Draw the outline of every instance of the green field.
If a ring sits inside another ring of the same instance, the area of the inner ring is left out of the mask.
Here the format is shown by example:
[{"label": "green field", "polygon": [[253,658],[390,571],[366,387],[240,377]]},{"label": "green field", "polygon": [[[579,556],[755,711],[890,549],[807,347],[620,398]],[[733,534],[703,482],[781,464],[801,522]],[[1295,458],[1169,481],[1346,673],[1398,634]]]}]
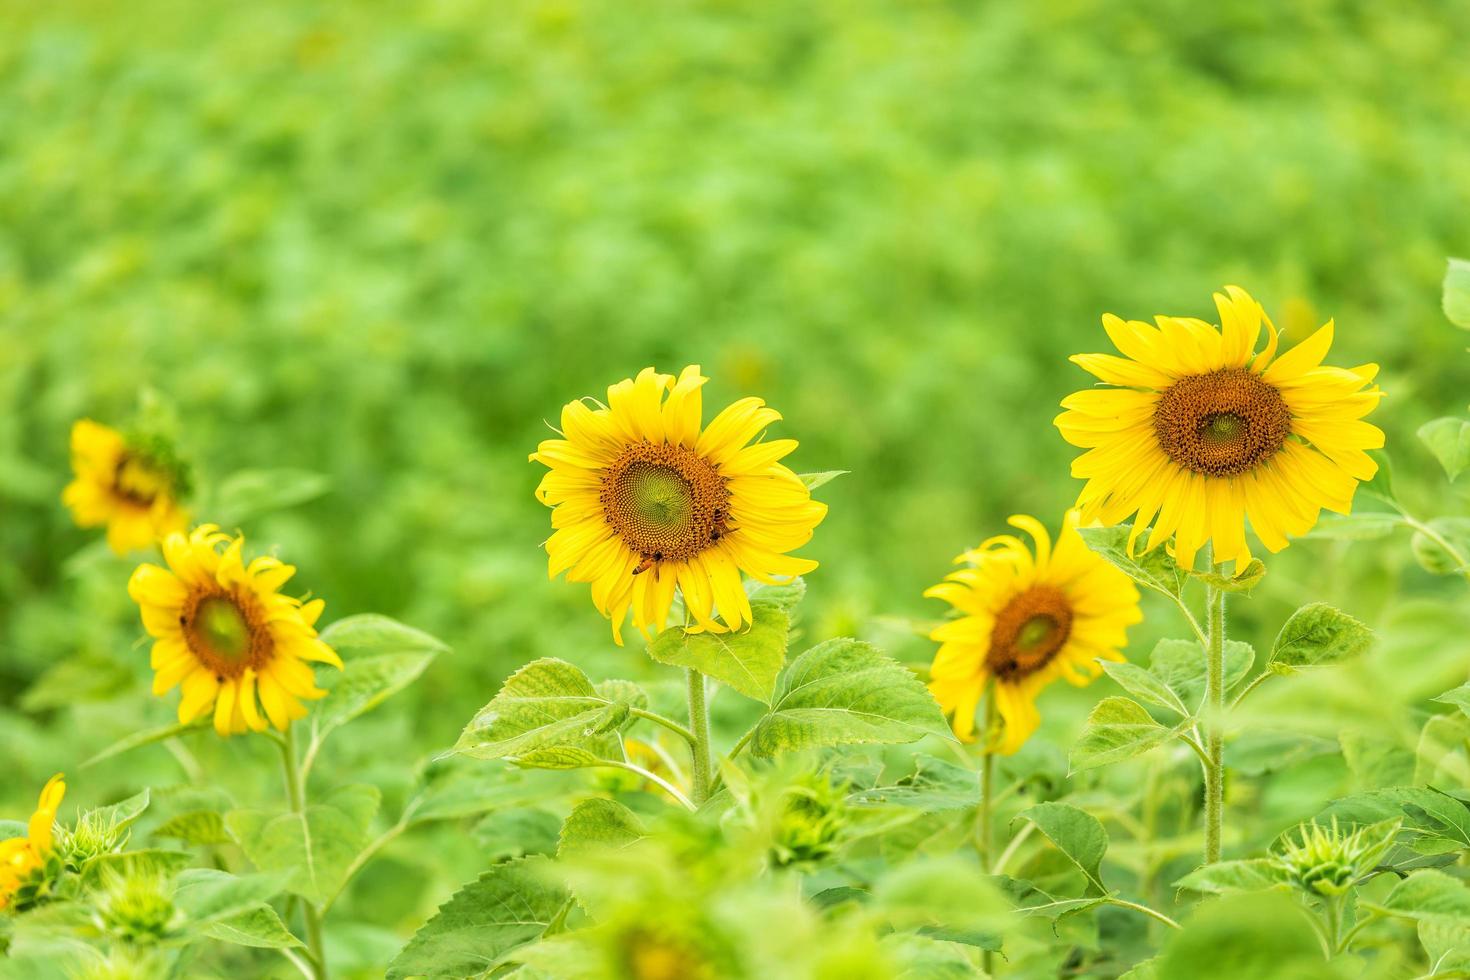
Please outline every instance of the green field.
[{"label": "green field", "polygon": [[[635,641],[618,650],[583,586],[546,578],[547,511],[532,495],[544,469],[526,461],[567,402],[639,372],[703,365],[707,407],[755,393],[784,414],[772,435],[800,439],[792,469],[851,471],[815,493],[832,508],[810,546],[802,642],[857,635],[920,670],[934,653],[923,633],[944,611],[921,592],[1017,511],[1055,525],[1080,488],[1053,420],[1061,397],[1092,382],[1066,356],[1109,349],[1100,314],[1213,316],[1210,292],[1237,282],[1260,299],[1292,344],[1335,317],[1334,364],[1381,363],[1385,401],[1372,420],[1386,432],[1399,496],[1420,516],[1465,514],[1465,501],[1413,433],[1432,417],[1464,413],[1470,357],[1439,306],[1446,256],[1470,253],[1470,6],[1448,3],[1181,4],[888,2],[744,3],[503,2],[0,3],[0,741],[6,746],[0,817],[22,820],[51,772],[67,771],[72,811],[204,777],[243,804],[280,793],[272,748],[262,739],[188,735],[185,760],[154,745],[83,770],[82,761],[130,732],[172,722],[177,700],[150,697],[147,646],[124,584],[140,556],[116,558],[60,504],[74,419],[163,426],[194,466],[200,518],[217,518],[300,568],[292,587],[327,600],[325,619],[379,612],[440,637],[449,647],[416,684],[336,736],[317,772],[379,785],[393,813],[422,762],[444,750],[519,665],[555,655],[602,677],[668,683]],[[1470,661],[1464,581],[1424,570],[1401,535],[1360,542],[1308,538],[1269,562],[1267,585],[1235,618],[1231,633],[1265,648],[1290,610],[1313,599],[1337,604],[1380,632],[1374,654],[1336,673],[1291,679],[1261,695],[1259,729],[1302,736],[1282,767],[1235,798],[1258,846],[1357,786],[1339,751],[1313,748],[1353,725],[1414,747],[1432,696],[1463,681]],[[340,975],[375,976],[441,902],[491,860],[544,847],[545,819],[425,824],[393,842],[345,895],[327,929]],[[1042,738],[1063,754],[1108,682],[1044,696]],[[1146,600],[1131,659],[1183,627],[1167,603]],[[206,961],[223,975],[289,976],[284,959],[237,951]],[[233,473],[272,470],[260,501],[210,499]],[[715,733],[729,744],[748,720],[739,698],[715,703]],[[1126,800],[1145,769],[1121,766],[1090,778]],[[1166,904],[1189,861],[1149,886]],[[1138,959],[1128,951],[1094,968],[1109,977]],[[1037,954],[1033,976],[1055,976],[1061,961]]]}]

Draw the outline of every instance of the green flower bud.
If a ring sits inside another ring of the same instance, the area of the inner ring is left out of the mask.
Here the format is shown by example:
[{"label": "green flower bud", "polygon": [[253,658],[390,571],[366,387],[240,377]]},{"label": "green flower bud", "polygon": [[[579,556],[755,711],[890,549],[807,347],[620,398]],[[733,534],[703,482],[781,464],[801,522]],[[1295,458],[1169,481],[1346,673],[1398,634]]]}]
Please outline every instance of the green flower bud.
[{"label": "green flower bud", "polygon": [[135,946],[149,946],[169,938],[182,923],[184,916],[173,903],[170,884],[159,874],[135,874],[124,877],[111,872],[104,880],[104,888],[98,906],[99,926],[108,933]]},{"label": "green flower bud", "polygon": [[846,823],[845,786],[834,787],[826,773],[805,777],[784,790],[782,807],[775,830],[770,855],[771,862],[776,868],[817,864],[831,857],[839,849]]},{"label": "green flower bud", "polygon": [[1294,886],[1306,893],[1329,897],[1342,895],[1373,870],[1392,843],[1400,824],[1398,819],[1359,828],[1349,833],[1341,830],[1335,817],[1328,828],[1316,823],[1300,825],[1296,839],[1286,835],[1274,859]]}]

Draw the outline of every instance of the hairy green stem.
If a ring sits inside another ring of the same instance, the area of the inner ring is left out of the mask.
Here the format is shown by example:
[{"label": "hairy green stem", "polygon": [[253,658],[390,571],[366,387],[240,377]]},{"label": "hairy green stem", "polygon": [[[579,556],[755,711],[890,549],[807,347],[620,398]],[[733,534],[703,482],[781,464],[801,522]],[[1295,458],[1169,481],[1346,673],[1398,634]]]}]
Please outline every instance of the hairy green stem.
[{"label": "hairy green stem", "polygon": [[1223,807],[1225,772],[1223,753],[1223,730],[1225,707],[1225,591],[1206,584],[1206,599],[1208,618],[1208,641],[1206,655],[1205,732],[1205,831],[1204,860],[1206,864],[1220,861],[1223,824]]},{"label": "hairy green stem", "polygon": [[690,667],[687,671],[690,730],[693,737],[691,744],[692,757],[691,798],[696,805],[702,804],[708,799],[711,786],[711,765],[708,709],[704,674]]},{"label": "hairy green stem", "polygon": [[[306,808],[306,787],[296,758],[295,725],[287,726],[284,737],[275,739],[281,751],[285,787],[290,809],[304,821]],[[323,936],[321,912],[309,901],[303,900],[301,904],[310,967],[315,980],[324,980],[328,977]]]},{"label": "hairy green stem", "polygon": [[1109,897],[1103,900],[1108,904],[1133,910],[1148,916],[1176,930],[1181,928],[1178,922],[1163,913],[1144,905],[1115,897]]},{"label": "hairy green stem", "polygon": [[[984,749],[980,779],[981,785],[981,799],[977,821],[977,848],[982,870],[988,874],[992,872],[992,820],[994,804],[994,748],[991,742],[996,714],[996,702],[994,681],[986,697],[982,734]],[[994,976],[994,959],[992,951],[986,949],[982,955],[982,968],[987,976]]]},{"label": "hairy green stem", "polygon": [[695,740],[694,732],[675,721],[658,713],[638,708],[631,708],[630,713],[635,717],[650,721],[678,735],[692,745]]}]

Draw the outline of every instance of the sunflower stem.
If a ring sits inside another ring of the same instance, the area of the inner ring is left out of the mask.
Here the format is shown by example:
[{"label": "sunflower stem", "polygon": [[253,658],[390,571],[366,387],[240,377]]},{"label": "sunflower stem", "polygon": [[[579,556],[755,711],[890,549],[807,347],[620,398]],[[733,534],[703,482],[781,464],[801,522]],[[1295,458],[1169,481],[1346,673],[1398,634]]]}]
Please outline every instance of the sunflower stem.
[{"label": "sunflower stem", "polygon": [[711,768],[709,720],[705,680],[703,673],[689,667],[686,671],[688,686],[688,700],[690,731],[693,736],[691,747],[692,756],[691,797],[696,806],[704,803],[709,798],[711,783]]},{"label": "sunflower stem", "polygon": [[[996,717],[995,686],[993,682],[985,699],[984,726],[983,732],[984,746],[980,779],[981,798],[977,821],[977,849],[982,870],[988,874],[992,873],[992,819],[994,804],[994,753],[993,734]],[[987,949],[982,954],[982,967],[987,977],[994,974],[993,953]]]},{"label": "sunflower stem", "polygon": [[[281,750],[284,783],[290,810],[306,821],[306,789],[302,772],[298,765],[296,755],[295,725],[288,725],[283,737],[275,739]],[[326,965],[321,911],[309,901],[304,899],[300,902],[305,929],[308,954],[307,959],[315,980],[325,980],[328,976]]]},{"label": "sunflower stem", "polygon": [[1206,864],[1217,862],[1221,855],[1225,769],[1223,754],[1223,726],[1225,710],[1225,594],[1223,590],[1206,584],[1208,631],[1204,730],[1205,734],[1205,829],[1204,860]]}]

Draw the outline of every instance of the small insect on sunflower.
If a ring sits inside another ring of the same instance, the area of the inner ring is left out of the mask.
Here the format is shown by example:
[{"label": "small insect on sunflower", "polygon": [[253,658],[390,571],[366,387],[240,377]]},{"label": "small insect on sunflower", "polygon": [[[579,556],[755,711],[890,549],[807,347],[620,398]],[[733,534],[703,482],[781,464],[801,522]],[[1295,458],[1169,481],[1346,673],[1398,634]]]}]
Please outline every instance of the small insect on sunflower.
[{"label": "small insect on sunflower", "polygon": [[280,588],[295,572],[295,568],[269,556],[256,557],[247,566],[242,559],[243,537],[232,538],[206,523],[186,535],[176,533],[163,540],[163,552],[168,568],[146,563],[137,568],[129,581],[128,592],[139,605],[145,630],[155,639],[150,661],[155,673],[153,692],[160,696],[182,684],[179,722],[191,722],[212,710],[214,727],[221,736],[265,729],[267,722],[282,731],[307,712],[299,700],[324,698],[308,661],[343,667],[338,655],[318,638],[314,626],[325,606],[321,599],[305,602],[279,593]]},{"label": "small insect on sunflower", "polygon": [[[1383,432],[1362,419],[1377,406],[1382,393],[1372,384],[1378,365],[1338,368],[1322,364],[1333,340],[1332,321],[1277,358],[1278,334],[1260,305],[1242,289],[1232,286],[1214,296],[1221,326],[1190,318],[1157,316],[1157,326],[1104,315],[1103,327],[1123,355],[1079,354],[1070,358],[1110,387],[1079,391],[1065,398],[1055,423],[1069,443],[1087,450],[1072,463],[1072,475],[1087,480],[1078,501],[1083,520],[1117,524],[1135,514],[1129,547],[1150,524],[1149,551],[1173,536],[1176,561],[1189,568],[1205,543],[1212,542],[1215,562],[1234,560],[1240,569],[1251,559],[1244,528],[1246,519],[1267,549],[1275,553],[1314,526],[1323,507],[1348,514],[1358,482],[1371,479],[1378,467],[1365,451],[1383,446]],[[1268,335],[1263,349],[1256,350],[1263,322]]]},{"label": "small insect on sunflower", "polygon": [[7,908],[37,872],[45,866],[46,857],[52,852],[55,820],[66,790],[63,774],[58,773],[48,781],[40,794],[37,807],[28,821],[26,836],[0,841],[0,910]]},{"label": "small insect on sunflower", "polygon": [[988,685],[993,683],[994,702],[1005,727],[994,750],[1004,754],[1015,753],[1040,724],[1035,702],[1041,690],[1059,677],[1081,687],[1100,675],[1099,659],[1122,661],[1127,627],[1140,621],[1139,592],[1125,575],[1089,550],[1077,532],[1078,513],[1067,512],[1054,550],[1046,528],[1032,516],[1011,516],[1009,524],[1027,532],[1034,540],[1035,554],[1015,535],[994,536],[955,560],[966,565],[924,594],[950,603],[962,615],[936,628],[929,637],[941,644],[931,668],[930,690],[948,715],[957,736],[969,742],[975,738],[975,712]]},{"label": "small insect on sunflower", "polygon": [[651,635],[665,628],[677,589],[697,629],[721,633],[751,621],[751,608],[742,584],[742,572],[766,583],[810,572],[817,562],[786,554],[808,542],[827,510],[792,471],[779,462],[798,446],[792,438],[751,442],[781,416],[758,398],[743,397],[702,427],[701,388],[707,379],[692,365],[676,378],[647,369],[608,388],[608,404],[567,403],[561,417],[563,438],[543,441],[529,459],[549,467],[535,493],[552,511],[553,534],[546,543],[551,578],[565,571],[569,581],[590,583],[594,605],[611,620],[615,640],[621,645],[621,627],[630,609],[636,628]]},{"label": "small insect on sunflower", "polygon": [[70,509],[77,525],[84,528],[106,526],[109,546],[119,555],[150,546],[170,533],[185,529],[188,517],[179,502],[188,484],[184,466],[162,445],[147,445],[141,440],[128,440],[120,432],[85,418],[74,423],[71,435],[72,466],[76,478],[63,490],[62,501]]}]

